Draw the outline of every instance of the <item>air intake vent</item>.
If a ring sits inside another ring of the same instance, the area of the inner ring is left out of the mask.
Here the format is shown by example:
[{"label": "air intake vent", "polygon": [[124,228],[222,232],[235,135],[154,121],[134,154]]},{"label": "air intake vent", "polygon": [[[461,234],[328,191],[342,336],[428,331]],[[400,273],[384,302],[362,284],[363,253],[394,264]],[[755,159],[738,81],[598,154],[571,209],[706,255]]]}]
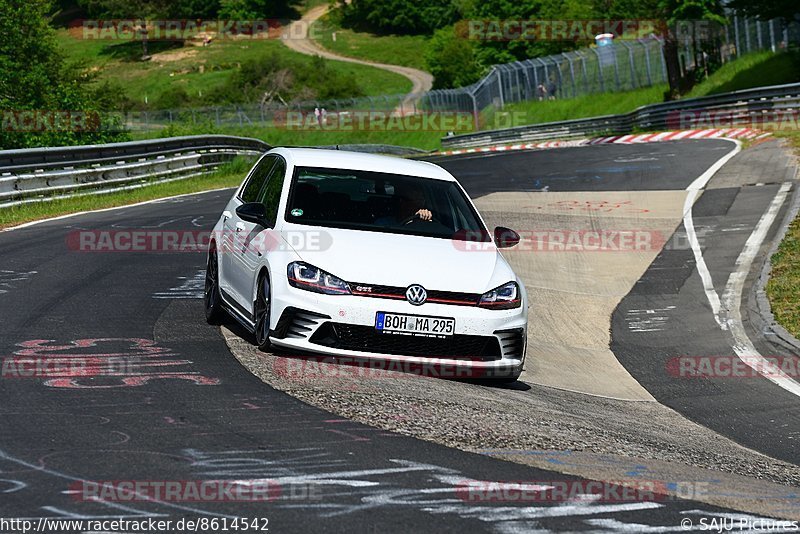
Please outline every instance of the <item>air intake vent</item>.
[{"label": "air intake vent", "polygon": [[525,337],[523,329],[519,328],[519,329],[504,330],[493,332],[499,337],[500,345],[504,358],[521,359],[524,353],[525,347]]},{"label": "air intake vent", "polygon": [[283,313],[271,335],[277,339],[294,338],[306,338],[325,320],[331,318],[328,316],[292,307],[287,307]]}]

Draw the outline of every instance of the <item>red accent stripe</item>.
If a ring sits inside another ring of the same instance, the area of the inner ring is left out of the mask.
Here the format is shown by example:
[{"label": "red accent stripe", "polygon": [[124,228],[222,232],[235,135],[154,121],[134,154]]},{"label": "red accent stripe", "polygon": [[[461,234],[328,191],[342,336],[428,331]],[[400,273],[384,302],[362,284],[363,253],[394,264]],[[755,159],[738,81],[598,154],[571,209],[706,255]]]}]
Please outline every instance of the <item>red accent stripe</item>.
[{"label": "red accent stripe", "polygon": [[456,300],[437,298],[428,298],[426,302],[432,302],[448,304],[456,304],[473,305],[477,305],[477,303],[471,300]]},{"label": "red accent stripe", "polygon": [[498,305],[502,305],[515,304],[520,303],[520,299],[516,299],[512,301],[497,302],[493,303],[484,303],[479,305],[479,307],[490,307]]},{"label": "red accent stripe", "polygon": [[[464,305],[477,306],[477,302],[473,300],[460,300],[431,297],[427,299],[427,302],[446,304]],[[404,295],[391,294],[364,292],[353,291],[352,294],[356,296],[372,297],[377,298],[386,298],[398,300],[406,300]]]},{"label": "red accent stripe", "polygon": [[340,291],[341,294],[350,294],[350,292],[345,290],[340,290],[326,286],[312,283],[300,280],[292,277],[288,277],[288,280],[293,281],[299,284],[311,287],[316,287],[326,289],[332,291]]}]

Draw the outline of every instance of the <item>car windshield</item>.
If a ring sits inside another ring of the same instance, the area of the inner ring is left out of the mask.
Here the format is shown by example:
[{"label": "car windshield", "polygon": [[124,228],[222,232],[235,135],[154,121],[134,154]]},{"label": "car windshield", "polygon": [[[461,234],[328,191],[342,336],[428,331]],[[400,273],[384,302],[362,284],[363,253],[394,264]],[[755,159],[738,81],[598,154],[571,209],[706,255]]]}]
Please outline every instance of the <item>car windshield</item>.
[{"label": "car windshield", "polygon": [[490,238],[483,224],[461,189],[455,182],[371,171],[299,167],[295,170],[285,217],[288,222],[320,226],[474,241],[486,241]]}]

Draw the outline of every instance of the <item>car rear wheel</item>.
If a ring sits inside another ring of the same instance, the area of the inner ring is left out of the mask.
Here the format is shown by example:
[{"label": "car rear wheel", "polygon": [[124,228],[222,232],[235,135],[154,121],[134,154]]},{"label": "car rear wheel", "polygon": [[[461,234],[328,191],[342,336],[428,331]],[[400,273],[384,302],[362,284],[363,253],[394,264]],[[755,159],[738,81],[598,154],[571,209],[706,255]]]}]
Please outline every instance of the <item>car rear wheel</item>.
[{"label": "car rear wheel", "polygon": [[209,324],[216,325],[220,324],[224,317],[219,290],[219,276],[217,256],[216,250],[212,248],[209,252],[206,272],[204,294],[205,311],[206,319]]},{"label": "car rear wheel", "polygon": [[271,295],[269,277],[265,274],[260,277],[258,284],[256,300],[254,306],[255,330],[255,335],[256,343],[261,351],[267,351],[272,347],[269,338],[271,303]]}]

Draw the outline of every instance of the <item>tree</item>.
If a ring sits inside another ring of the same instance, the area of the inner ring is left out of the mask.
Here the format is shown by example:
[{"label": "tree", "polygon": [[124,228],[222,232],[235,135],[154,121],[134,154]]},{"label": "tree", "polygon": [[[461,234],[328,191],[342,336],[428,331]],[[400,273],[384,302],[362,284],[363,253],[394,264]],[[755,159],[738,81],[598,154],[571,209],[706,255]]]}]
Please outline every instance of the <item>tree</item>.
[{"label": "tree", "polygon": [[251,20],[258,20],[266,18],[293,17],[296,15],[296,11],[292,8],[292,0],[220,0],[220,5],[218,13],[219,17],[224,19],[244,21]]},{"label": "tree", "polygon": [[787,20],[797,20],[800,16],[800,7],[795,0],[732,0],[728,6],[739,11],[744,14],[765,20],[776,18],[783,18]]},{"label": "tree", "polygon": [[459,6],[451,0],[352,0],[349,4],[341,2],[342,22],[346,27],[375,32],[381,34],[393,33],[398,34],[430,34],[435,30],[454,23],[460,18]]},{"label": "tree", "polygon": [[[475,6],[469,18],[486,21],[545,21],[596,20],[604,17],[591,0],[520,0],[516,1],[502,0],[484,0]],[[590,45],[590,39],[580,40],[554,40],[546,38],[527,39],[495,40],[489,39],[476,41],[476,55],[482,65],[491,65],[559,53]]]},{"label": "tree", "polygon": [[3,114],[3,127],[0,131],[0,144],[3,148],[99,141],[117,136],[97,129],[89,131],[82,128],[69,129],[63,124],[50,128],[43,123],[31,126],[21,124],[19,117],[37,116],[44,118],[61,117],[64,113],[89,112],[96,110],[94,103],[97,96],[88,86],[89,81],[67,65],[58,51],[52,30],[48,24],[48,14],[51,6],[47,0],[0,0],[0,108]]},{"label": "tree", "polygon": [[[682,87],[682,79],[678,53],[678,44],[676,38],[676,26],[682,21],[689,21],[695,28],[698,21],[704,21],[712,23],[725,24],[726,20],[723,13],[723,8],[720,0],[659,0],[658,7],[658,15],[666,24],[666,30],[664,46],[664,56],[667,69],[667,74],[669,85],[668,99],[676,98],[680,95]],[[696,46],[699,40],[696,35],[694,41]]]}]

